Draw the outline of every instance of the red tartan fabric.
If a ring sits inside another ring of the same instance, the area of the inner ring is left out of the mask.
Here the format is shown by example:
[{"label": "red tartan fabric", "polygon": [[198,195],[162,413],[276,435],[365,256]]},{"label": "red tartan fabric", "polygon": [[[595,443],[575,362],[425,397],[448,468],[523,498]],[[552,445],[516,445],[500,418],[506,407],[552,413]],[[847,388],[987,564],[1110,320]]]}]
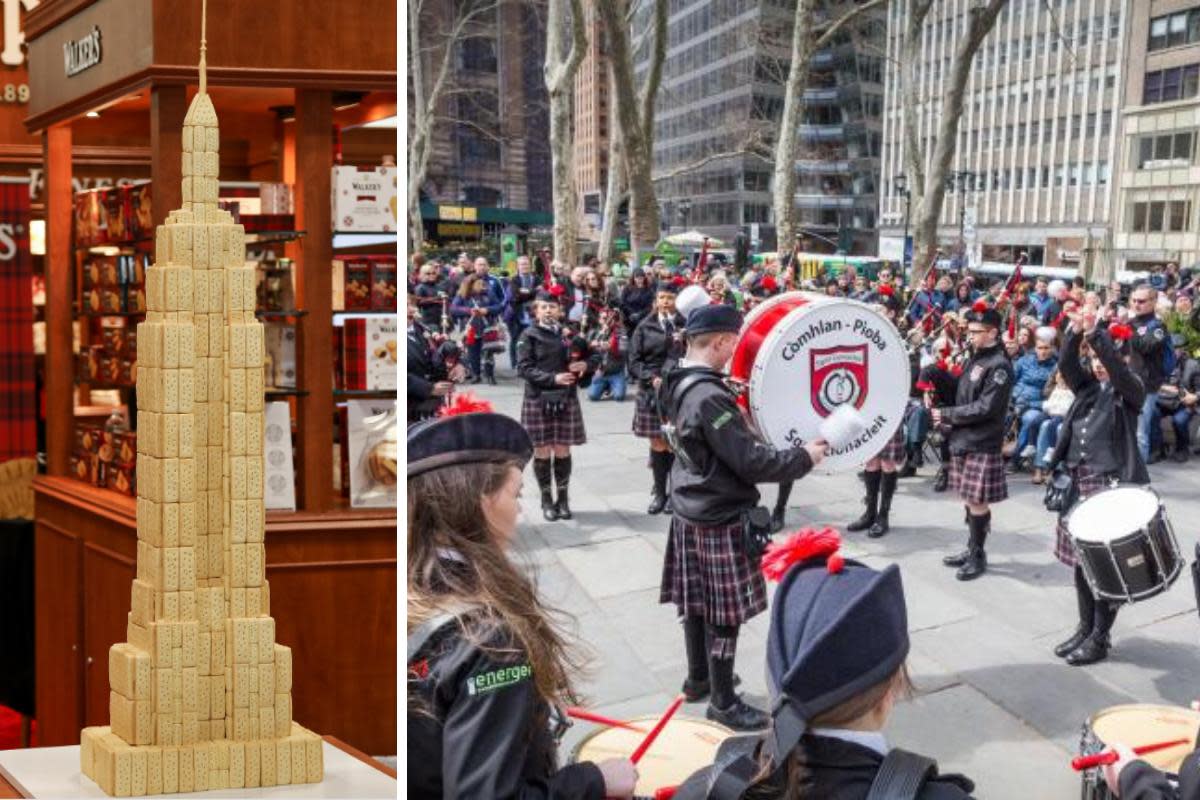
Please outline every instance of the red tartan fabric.
[{"label": "red tartan fabric", "polygon": [[343,365],[345,386],[346,390],[365,390],[367,386],[366,368],[367,362],[366,318],[351,318],[345,320],[343,332]]},{"label": "red tartan fabric", "polygon": [[38,404],[33,346],[32,270],[29,249],[29,188],[27,184],[0,184],[0,461],[37,456],[36,427]]},{"label": "red tartan fabric", "polygon": [[[1054,556],[1059,561],[1070,568],[1078,565],[1078,557],[1066,524],[1067,515],[1078,505],[1078,500],[1076,505],[1057,516]],[[1072,476],[1079,494],[1079,501],[1111,486],[1110,476],[1095,473],[1084,463],[1072,470]]]},{"label": "red tartan fabric", "polygon": [[656,410],[653,395],[639,391],[635,404],[632,429],[635,436],[643,438],[662,438],[661,421]]},{"label": "red tartan fabric", "polygon": [[974,504],[996,503],[1005,500],[1008,496],[1006,474],[1004,470],[1004,459],[1000,453],[980,453],[976,452],[952,456],[950,468],[950,486],[957,491],[963,502]]}]

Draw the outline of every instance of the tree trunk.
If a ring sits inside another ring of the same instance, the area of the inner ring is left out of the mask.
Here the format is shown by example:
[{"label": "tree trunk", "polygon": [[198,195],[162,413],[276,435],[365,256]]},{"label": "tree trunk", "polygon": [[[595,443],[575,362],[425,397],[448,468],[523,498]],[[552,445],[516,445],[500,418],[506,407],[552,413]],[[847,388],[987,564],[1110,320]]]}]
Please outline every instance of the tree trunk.
[{"label": "tree trunk", "polygon": [[421,252],[423,245],[423,222],[420,209],[420,190],[423,182],[428,159],[426,155],[428,151],[428,135],[421,136],[410,133],[409,142],[408,176],[407,189],[408,193],[407,208],[409,236],[409,252],[413,254]]},{"label": "tree trunk", "polygon": [[606,261],[613,259],[617,254],[613,252],[614,243],[619,214],[619,207],[626,190],[624,178],[623,156],[619,125],[610,125],[610,138],[607,183],[598,249],[599,257]]},{"label": "tree trunk", "polygon": [[[573,136],[574,80],[585,54],[587,44],[585,22],[581,0],[570,0],[570,19],[567,13],[567,0],[549,0],[547,12],[547,45],[544,71],[549,100],[550,144],[552,163],[553,226],[554,252],[556,259],[573,267],[577,264],[578,199],[573,164]],[[569,52],[563,53],[568,25],[571,36],[571,46]]]},{"label": "tree trunk", "polygon": [[811,31],[812,9],[811,0],[797,0],[792,38],[791,57],[784,95],[784,105],[777,135],[772,192],[773,211],[776,225],[777,245],[780,251],[791,251],[798,230],[795,193],[797,185],[796,165],[798,160],[803,106],[803,96],[807,82],[809,61],[811,57],[814,38]]},{"label": "tree trunk", "polygon": [[965,34],[959,42],[949,73],[950,79],[942,101],[934,151],[924,183],[922,199],[914,227],[914,247],[913,280],[917,284],[923,280],[935,258],[937,249],[937,229],[946,190],[946,181],[955,156],[958,131],[963,111],[965,92],[976,52],[990,31],[1007,0],[988,0],[987,6],[973,10]]},{"label": "tree trunk", "polygon": [[[921,33],[933,0],[916,0],[906,22],[901,59],[901,79],[903,87],[902,102],[902,116],[904,143],[903,161],[905,165],[907,190],[910,194],[910,210],[919,215],[923,204],[925,181],[924,155],[919,136],[918,110],[922,101],[918,81],[918,65],[921,53]],[[914,252],[920,251],[914,246]]]}]

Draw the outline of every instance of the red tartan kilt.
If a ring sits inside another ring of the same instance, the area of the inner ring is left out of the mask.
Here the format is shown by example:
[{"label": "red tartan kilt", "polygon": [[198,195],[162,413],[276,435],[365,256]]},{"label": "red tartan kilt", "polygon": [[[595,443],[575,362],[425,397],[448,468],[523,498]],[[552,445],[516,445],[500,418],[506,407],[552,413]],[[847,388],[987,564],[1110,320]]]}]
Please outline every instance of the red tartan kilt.
[{"label": "red tartan kilt", "polygon": [[1008,495],[1004,458],[1000,452],[993,453],[966,453],[952,456],[950,472],[950,485],[956,490],[963,501],[969,504],[987,504],[999,502],[1007,499]]},{"label": "red tartan kilt", "polygon": [[[1078,503],[1066,512],[1058,514],[1056,525],[1056,537],[1054,553],[1057,560],[1069,567],[1075,567],[1078,563],[1078,558],[1066,525],[1066,519],[1070,511],[1077,507]],[[1078,490],[1079,500],[1086,498],[1106,488],[1111,484],[1108,476],[1092,472],[1084,463],[1071,471],[1072,477]]]},{"label": "red tartan kilt", "polygon": [[639,393],[634,405],[634,412],[632,428],[634,435],[643,438],[662,438],[661,423],[655,407],[653,394]]},{"label": "red tartan kilt", "polygon": [[582,412],[577,393],[570,393],[563,412],[558,414],[547,414],[540,398],[532,398],[527,394],[524,399],[521,412],[521,422],[528,433],[534,447],[540,447],[553,445],[568,446],[582,445],[587,441]]},{"label": "red tartan kilt", "polygon": [[888,441],[874,458],[892,462],[897,465],[901,465],[906,461],[905,436],[905,430],[902,423],[893,436]]},{"label": "red tartan kilt", "polygon": [[758,565],[746,555],[743,543],[743,526],[741,522],[711,526],[697,525],[673,515],[669,532],[660,591],[660,603],[674,603],[680,615],[702,617],[711,625],[741,625],[766,609],[767,603],[765,582]]}]

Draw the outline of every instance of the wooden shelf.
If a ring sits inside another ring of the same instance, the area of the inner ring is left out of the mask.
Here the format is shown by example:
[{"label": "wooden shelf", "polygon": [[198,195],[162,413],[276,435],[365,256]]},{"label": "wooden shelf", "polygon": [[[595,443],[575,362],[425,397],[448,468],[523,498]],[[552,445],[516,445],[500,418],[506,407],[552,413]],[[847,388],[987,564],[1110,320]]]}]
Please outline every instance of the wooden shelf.
[{"label": "wooden shelf", "polygon": [[398,390],[388,390],[384,389],[374,390],[352,390],[338,389],[334,391],[334,396],[341,399],[374,398],[394,398],[398,397]]}]

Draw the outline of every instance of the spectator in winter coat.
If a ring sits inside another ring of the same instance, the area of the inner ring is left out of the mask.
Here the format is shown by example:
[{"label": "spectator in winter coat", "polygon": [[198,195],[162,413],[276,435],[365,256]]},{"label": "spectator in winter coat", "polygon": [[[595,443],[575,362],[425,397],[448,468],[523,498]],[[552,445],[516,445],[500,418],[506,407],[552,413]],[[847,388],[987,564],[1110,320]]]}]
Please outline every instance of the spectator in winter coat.
[{"label": "spectator in winter coat", "polygon": [[654,304],[655,294],[652,281],[648,279],[645,269],[637,267],[633,269],[630,281],[620,295],[619,306],[626,326],[626,330],[630,335],[640,322],[650,313]]},{"label": "spectator in winter coat", "polygon": [[1035,438],[1045,415],[1042,410],[1045,389],[1049,383],[1057,367],[1053,329],[1042,329],[1050,332],[1038,337],[1033,352],[1022,356],[1014,365],[1014,384],[1012,398],[1014,409],[1013,413],[1019,417],[1020,425],[1017,442],[1009,466],[1009,472],[1018,472],[1023,459],[1032,457],[1036,452]]}]

